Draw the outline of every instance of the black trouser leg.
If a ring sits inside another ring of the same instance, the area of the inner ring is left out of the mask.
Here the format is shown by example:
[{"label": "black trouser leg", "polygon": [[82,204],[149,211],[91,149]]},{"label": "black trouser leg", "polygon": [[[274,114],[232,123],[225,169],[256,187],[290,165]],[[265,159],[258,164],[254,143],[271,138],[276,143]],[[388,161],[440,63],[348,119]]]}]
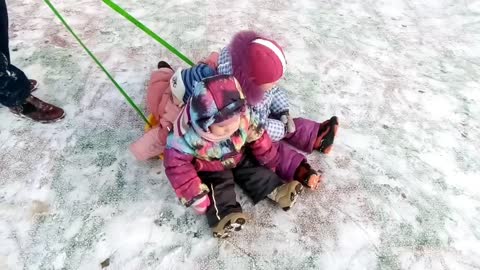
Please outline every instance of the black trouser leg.
[{"label": "black trouser leg", "polygon": [[8,31],[8,16],[6,4],[5,0],[0,0],[0,52],[4,54],[6,57],[8,61],[9,64],[10,62],[9,48]]},{"label": "black trouser leg", "polygon": [[247,155],[245,158],[233,171],[235,181],[246,193],[253,201],[255,204],[262,200],[276,188],[284,183],[279,176],[269,169],[265,167],[259,165],[257,161],[251,155]]},{"label": "black trouser leg", "polygon": [[229,214],[237,212],[242,212],[242,209],[236,198],[234,178],[233,174],[231,170],[224,170],[226,171],[212,172],[198,172],[198,174],[203,183],[209,187],[210,191],[208,195],[210,199],[210,205],[207,209],[206,215],[207,217],[209,226],[214,227],[221,219]]},{"label": "black trouser leg", "polygon": [[24,104],[26,99],[30,94],[30,84],[28,78],[21,70],[10,64],[9,44],[8,35],[8,14],[5,0],[0,0],[0,53],[6,57],[8,63],[3,63],[4,58],[0,55],[0,72],[3,76],[0,76],[0,104],[9,107],[17,106]]},{"label": "black trouser leg", "polygon": [[31,94],[30,87],[30,83],[28,79],[24,73],[13,65],[8,65],[8,67],[3,71],[4,65],[0,64],[0,72],[3,72],[6,74],[7,70],[10,75],[5,76],[0,76],[0,104],[5,106],[10,107],[18,106],[24,104],[26,100]]}]

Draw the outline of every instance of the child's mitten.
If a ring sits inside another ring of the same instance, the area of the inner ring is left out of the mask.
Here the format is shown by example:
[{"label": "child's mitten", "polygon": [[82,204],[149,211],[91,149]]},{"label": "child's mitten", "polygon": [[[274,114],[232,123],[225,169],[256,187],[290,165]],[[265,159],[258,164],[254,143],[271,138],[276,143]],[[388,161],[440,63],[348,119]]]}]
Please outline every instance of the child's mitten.
[{"label": "child's mitten", "polygon": [[205,213],[207,209],[210,204],[210,200],[208,196],[209,195],[206,195],[197,200],[191,205],[195,212],[200,215]]},{"label": "child's mitten", "polygon": [[291,116],[287,113],[285,114],[283,114],[280,118],[281,121],[285,124],[287,133],[288,134],[295,132],[296,130],[295,124]]}]

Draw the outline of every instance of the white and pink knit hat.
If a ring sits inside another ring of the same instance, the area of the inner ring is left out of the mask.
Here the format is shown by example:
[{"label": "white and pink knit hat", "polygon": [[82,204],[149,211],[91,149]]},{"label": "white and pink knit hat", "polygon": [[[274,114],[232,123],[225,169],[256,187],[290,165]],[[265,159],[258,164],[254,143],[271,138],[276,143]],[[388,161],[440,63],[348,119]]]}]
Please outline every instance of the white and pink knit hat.
[{"label": "white and pink knit hat", "polygon": [[257,38],[251,42],[248,49],[251,66],[251,75],[254,79],[255,83],[258,85],[275,82],[282,78],[286,69],[286,59],[282,48],[274,41],[263,38]]}]

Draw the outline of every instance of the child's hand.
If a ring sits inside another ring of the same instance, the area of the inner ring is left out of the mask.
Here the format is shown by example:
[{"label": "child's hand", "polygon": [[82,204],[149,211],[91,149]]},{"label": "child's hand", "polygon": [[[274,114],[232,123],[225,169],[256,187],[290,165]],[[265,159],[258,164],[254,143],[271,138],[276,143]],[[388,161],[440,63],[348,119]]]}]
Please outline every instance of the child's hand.
[{"label": "child's hand", "polygon": [[210,200],[207,194],[201,198],[195,201],[192,205],[192,207],[194,210],[198,215],[205,214],[205,213],[207,209],[210,204]]}]

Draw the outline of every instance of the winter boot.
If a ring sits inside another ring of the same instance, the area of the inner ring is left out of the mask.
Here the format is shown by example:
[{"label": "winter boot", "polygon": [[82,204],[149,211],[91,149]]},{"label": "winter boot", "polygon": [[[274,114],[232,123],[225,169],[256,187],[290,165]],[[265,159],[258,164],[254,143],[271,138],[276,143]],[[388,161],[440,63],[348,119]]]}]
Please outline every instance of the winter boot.
[{"label": "winter boot", "polygon": [[166,62],[164,61],[160,61],[157,66],[158,69],[163,68],[168,68],[172,70],[173,70],[171,66]]},{"label": "winter boot", "polygon": [[301,183],[306,187],[313,190],[317,189],[320,183],[323,179],[322,178],[321,172],[318,172],[312,169],[310,165],[306,162],[302,162],[295,172],[294,178]]},{"label": "winter boot", "polygon": [[10,108],[11,112],[21,117],[28,118],[37,122],[44,123],[50,123],[58,121],[65,117],[65,113],[63,109],[47,103],[33,96],[27,97],[26,104]]},{"label": "winter boot", "polygon": [[217,238],[225,238],[229,237],[231,232],[239,231],[241,230],[243,225],[246,223],[247,219],[246,215],[242,213],[237,212],[235,213],[231,213],[226,216],[219,221],[216,226],[213,227],[213,236]]},{"label": "winter boot", "polygon": [[297,181],[293,181],[282,185],[278,187],[269,194],[268,198],[278,203],[279,205],[284,211],[288,211],[295,203],[298,196],[304,188],[301,183]]},{"label": "winter boot", "polygon": [[338,129],[338,119],[335,115],[331,119],[326,121],[321,124],[320,123],[320,127],[317,138],[314,144],[314,149],[315,149],[325,154],[327,154],[331,151],[334,141],[334,139]]}]

